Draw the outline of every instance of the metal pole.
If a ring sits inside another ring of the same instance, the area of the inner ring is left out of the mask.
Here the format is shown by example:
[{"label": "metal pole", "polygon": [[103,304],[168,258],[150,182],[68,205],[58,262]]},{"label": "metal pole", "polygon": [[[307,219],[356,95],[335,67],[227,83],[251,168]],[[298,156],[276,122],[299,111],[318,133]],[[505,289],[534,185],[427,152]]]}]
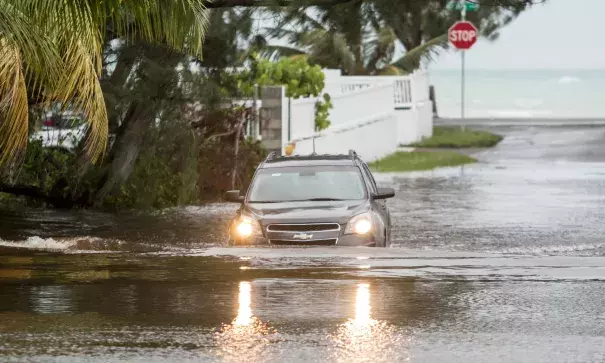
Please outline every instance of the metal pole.
[{"label": "metal pole", "polygon": [[288,100],[288,143],[291,139],[291,97],[289,97]]},{"label": "metal pole", "polygon": [[258,140],[258,137],[260,133],[259,131],[260,129],[259,125],[258,110],[257,104],[258,94],[258,84],[254,84],[253,101],[253,122],[254,124],[252,128],[251,126],[251,130],[250,134],[251,134],[253,139]]},{"label": "metal pole", "polygon": [[462,123],[461,128],[463,132],[465,129],[465,55],[466,51],[462,50],[462,62],[461,83],[461,119]]},{"label": "metal pole", "polygon": [[[465,131],[465,56],[466,50],[462,49],[461,52],[461,127],[462,131]],[[465,0],[460,1],[461,5],[461,15],[462,21],[466,21],[466,9]]]}]

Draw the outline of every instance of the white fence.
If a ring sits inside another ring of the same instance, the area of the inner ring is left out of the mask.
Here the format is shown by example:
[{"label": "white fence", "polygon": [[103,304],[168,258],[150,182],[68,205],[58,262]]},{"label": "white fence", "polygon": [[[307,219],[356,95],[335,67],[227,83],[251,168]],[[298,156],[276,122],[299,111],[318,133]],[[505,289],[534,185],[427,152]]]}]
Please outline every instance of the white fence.
[{"label": "white fence", "polygon": [[379,84],[369,86],[347,93],[331,95],[333,107],[329,112],[329,119],[331,123],[331,127],[338,127],[344,124],[350,124],[351,121],[369,119],[377,115],[387,112],[392,112],[394,108],[394,103],[393,98],[394,88],[392,83],[377,83]]},{"label": "white fence", "polygon": [[350,149],[355,149],[366,161],[373,161],[395,151],[399,145],[412,143],[432,135],[432,104],[429,98],[429,87],[427,74],[421,72],[406,76],[342,76],[338,70],[324,70],[326,86],[323,91],[331,95],[333,107],[329,112],[330,127],[320,132],[315,132],[315,105],[317,98],[287,99],[282,87],[280,119],[282,151],[289,142],[296,142],[295,154],[307,154],[313,152],[313,144],[317,153],[345,153]]},{"label": "white fence", "polygon": [[333,73],[326,77],[326,82],[325,92],[331,94],[346,94],[378,84],[393,84],[394,88],[393,97],[396,109],[409,109],[414,107],[416,103],[429,100],[429,90],[428,77],[426,72],[417,72],[410,75],[404,76],[337,76]]},{"label": "white fence", "polygon": [[339,154],[347,153],[349,149],[354,149],[365,161],[373,161],[388,155],[394,152],[398,146],[397,129],[397,119],[393,112],[387,112],[369,118],[354,120],[348,124],[344,124],[339,127],[330,128],[321,132],[301,138],[296,140],[295,154],[309,154],[314,151],[320,154]]}]

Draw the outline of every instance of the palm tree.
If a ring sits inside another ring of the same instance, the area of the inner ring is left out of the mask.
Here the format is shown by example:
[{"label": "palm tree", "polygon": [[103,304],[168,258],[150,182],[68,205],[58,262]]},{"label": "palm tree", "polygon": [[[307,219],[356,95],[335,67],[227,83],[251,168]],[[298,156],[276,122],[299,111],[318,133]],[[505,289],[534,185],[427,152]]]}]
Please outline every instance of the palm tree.
[{"label": "palm tree", "polygon": [[[282,19],[275,28],[269,30],[268,35],[272,37],[287,37],[293,46],[269,46],[265,48],[265,56],[272,57],[285,56],[304,53],[308,55],[310,61],[326,67],[342,69],[346,74],[394,74],[413,70],[419,67],[423,60],[431,60],[435,54],[447,46],[447,30],[460,16],[459,12],[446,10],[446,0],[367,0],[365,1],[352,1],[333,6],[320,5],[310,10],[278,9],[275,14]],[[499,29],[511,22],[521,13],[537,1],[527,0],[482,0],[479,11],[467,14],[469,20],[473,21],[480,29],[480,35],[489,40],[498,39]],[[399,59],[393,59],[396,43],[407,52]]]},{"label": "palm tree", "polygon": [[89,129],[86,145],[87,154],[95,161],[103,155],[107,140],[107,113],[99,80],[102,64],[102,45],[107,34],[127,41],[142,40],[164,44],[174,49],[185,50],[193,55],[199,55],[208,20],[208,10],[204,7],[205,0],[26,0],[0,0],[0,166],[12,165],[20,160],[27,146],[28,130],[28,100],[33,99],[47,104],[58,103],[81,111],[89,123]]},{"label": "palm tree", "polygon": [[328,68],[342,69],[346,75],[392,75],[405,73],[418,68],[422,59],[431,58],[436,52],[447,44],[447,38],[445,34],[440,35],[409,50],[399,59],[394,58],[398,38],[393,29],[380,18],[374,10],[373,4],[356,2],[332,7],[321,8],[312,15],[310,11],[280,11],[281,19],[276,27],[266,29],[268,37],[287,39],[294,46],[264,45],[261,55],[270,58],[285,56],[307,55],[309,62]]}]

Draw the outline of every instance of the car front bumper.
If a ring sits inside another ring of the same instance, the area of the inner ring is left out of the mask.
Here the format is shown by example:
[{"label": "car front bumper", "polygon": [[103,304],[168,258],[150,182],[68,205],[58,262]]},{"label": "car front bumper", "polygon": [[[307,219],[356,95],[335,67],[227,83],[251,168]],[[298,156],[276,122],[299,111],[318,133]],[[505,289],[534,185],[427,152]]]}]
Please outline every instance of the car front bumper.
[{"label": "car front bumper", "polygon": [[297,241],[271,241],[262,236],[252,236],[245,239],[239,238],[231,239],[231,244],[244,246],[267,245],[278,245],[301,246],[326,245],[343,246],[375,246],[377,243],[375,236],[371,233],[366,235],[344,235],[340,236],[334,241],[319,240]]}]

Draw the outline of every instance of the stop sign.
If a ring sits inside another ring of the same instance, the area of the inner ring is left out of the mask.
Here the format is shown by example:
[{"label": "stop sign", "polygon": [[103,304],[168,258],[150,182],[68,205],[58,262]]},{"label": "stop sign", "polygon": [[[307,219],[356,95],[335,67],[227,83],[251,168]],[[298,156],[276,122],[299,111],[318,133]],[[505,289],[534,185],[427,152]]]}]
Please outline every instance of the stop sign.
[{"label": "stop sign", "polygon": [[448,33],[448,37],[451,44],[458,49],[469,49],[476,42],[478,34],[478,30],[471,22],[465,21],[458,21],[449,29]]}]

